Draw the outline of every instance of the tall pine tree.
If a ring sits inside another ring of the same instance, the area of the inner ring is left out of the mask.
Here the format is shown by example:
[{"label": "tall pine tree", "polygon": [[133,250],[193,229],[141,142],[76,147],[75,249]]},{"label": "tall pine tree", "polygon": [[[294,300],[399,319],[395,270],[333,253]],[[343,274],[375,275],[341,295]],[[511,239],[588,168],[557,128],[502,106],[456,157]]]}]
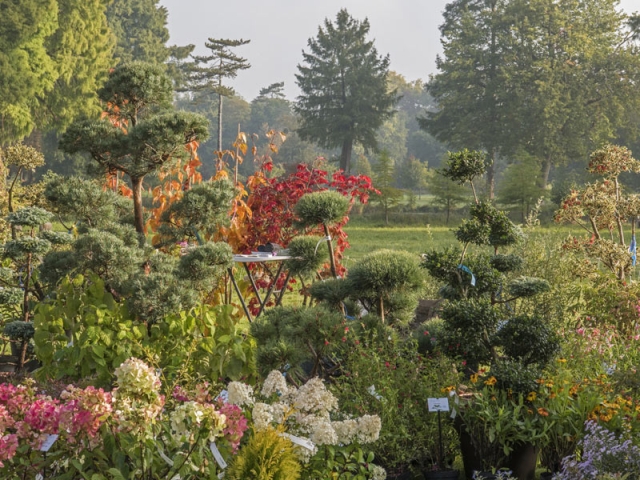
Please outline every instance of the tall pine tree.
[{"label": "tall pine tree", "polygon": [[212,53],[206,56],[193,56],[194,61],[190,67],[189,78],[185,90],[196,92],[212,93],[216,95],[218,100],[217,133],[217,151],[222,150],[222,130],[223,98],[235,96],[235,92],[233,88],[222,83],[225,78],[234,79],[240,70],[249,69],[251,66],[246,59],[235,54],[231,49],[250,43],[250,40],[237,40],[209,38],[205,45]]},{"label": "tall pine tree", "polygon": [[297,83],[302,92],[294,109],[301,116],[301,124],[297,131],[302,139],[316,142],[324,148],[341,147],[340,168],[348,172],[354,143],[360,144],[368,150],[377,150],[376,132],[381,125],[394,114],[394,107],[398,100],[395,90],[389,91],[387,79],[389,74],[389,57],[379,55],[371,40],[366,40],[370,27],[367,19],[361,22],[351,17],[345,8],[337,14],[335,24],[325,18],[324,27],[319,27],[317,36],[308,40],[309,53],[303,52],[304,65],[298,65]]}]

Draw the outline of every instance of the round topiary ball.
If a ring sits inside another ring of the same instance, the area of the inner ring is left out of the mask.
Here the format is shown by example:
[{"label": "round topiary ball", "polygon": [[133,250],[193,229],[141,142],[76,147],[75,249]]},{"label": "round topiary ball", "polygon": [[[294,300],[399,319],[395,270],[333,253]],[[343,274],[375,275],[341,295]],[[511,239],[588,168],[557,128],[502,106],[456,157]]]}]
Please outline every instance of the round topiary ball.
[{"label": "round topiary ball", "polygon": [[341,194],[335,191],[323,191],[305,194],[299,199],[294,208],[295,213],[298,218],[295,225],[299,228],[313,227],[321,224],[326,225],[334,224],[339,221],[347,214],[349,207],[349,200]]}]

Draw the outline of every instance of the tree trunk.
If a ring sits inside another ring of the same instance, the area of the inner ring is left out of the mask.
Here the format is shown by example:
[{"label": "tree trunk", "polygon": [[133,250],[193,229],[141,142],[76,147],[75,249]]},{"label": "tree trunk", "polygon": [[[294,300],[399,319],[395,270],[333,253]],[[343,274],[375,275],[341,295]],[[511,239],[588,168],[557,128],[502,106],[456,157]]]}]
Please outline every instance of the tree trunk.
[{"label": "tree trunk", "polygon": [[449,201],[448,200],[446,207],[446,220],[445,225],[449,226],[448,225],[450,219],[450,215],[451,205]]},{"label": "tree trunk", "polygon": [[136,177],[132,179],[133,202],[134,204],[134,223],[136,231],[141,235],[141,242],[142,244],[145,235],[144,220],[142,200],[142,187],[143,177]]},{"label": "tree trunk", "polygon": [[552,158],[548,157],[543,161],[541,169],[541,182],[540,186],[545,189],[547,188],[550,173],[551,165],[551,159]]},{"label": "tree trunk", "polygon": [[495,197],[495,175],[496,153],[494,148],[491,153],[491,165],[488,166],[486,174],[487,190],[488,200],[493,201]]},{"label": "tree trunk", "polygon": [[218,115],[217,121],[218,123],[218,133],[217,146],[217,150],[220,151],[222,150],[222,112],[223,96],[219,94]]},{"label": "tree trunk", "polygon": [[28,322],[30,316],[28,298],[31,277],[32,257],[32,253],[27,254],[26,270],[25,279],[23,285],[24,290],[23,301],[23,316],[22,320],[25,322]]},{"label": "tree trunk", "polygon": [[350,165],[353,146],[353,139],[345,139],[342,146],[340,161],[340,168],[346,173],[350,173]]},{"label": "tree trunk", "polygon": [[323,224],[324,232],[327,238],[327,242],[329,253],[330,265],[332,274],[334,278],[338,278],[337,270],[335,260],[334,251],[328,225]]}]

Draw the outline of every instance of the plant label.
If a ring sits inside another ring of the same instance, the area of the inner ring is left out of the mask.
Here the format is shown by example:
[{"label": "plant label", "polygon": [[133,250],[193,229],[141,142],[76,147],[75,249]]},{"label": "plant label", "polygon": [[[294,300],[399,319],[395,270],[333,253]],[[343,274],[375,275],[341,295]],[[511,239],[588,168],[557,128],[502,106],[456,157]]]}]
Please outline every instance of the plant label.
[{"label": "plant label", "polygon": [[287,433],[283,433],[282,435],[288,438],[293,443],[307,449],[311,451],[313,451],[315,447],[314,443],[310,440],[305,438],[295,436]]},{"label": "plant label", "polygon": [[44,480],[44,478],[42,474],[39,473],[35,476],[35,480]]},{"label": "plant label", "polygon": [[223,458],[215,443],[216,442],[211,442],[210,447],[210,449],[217,463],[220,467],[220,468],[224,470],[227,466],[227,464]]},{"label": "plant label", "polygon": [[441,398],[428,398],[428,412],[436,412],[441,411],[446,412],[450,411],[448,398],[445,397]]},{"label": "plant label", "polygon": [[158,452],[161,458],[162,458],[171,468],[174,464],[173,460],[166,455],[163,451],[158,448]]},{"label": "plant label", "polygon": [[49,434],[42,444],[39,450],[43,452],[48,452],[57,439],[58,439],[59,435],[55,434]]}]

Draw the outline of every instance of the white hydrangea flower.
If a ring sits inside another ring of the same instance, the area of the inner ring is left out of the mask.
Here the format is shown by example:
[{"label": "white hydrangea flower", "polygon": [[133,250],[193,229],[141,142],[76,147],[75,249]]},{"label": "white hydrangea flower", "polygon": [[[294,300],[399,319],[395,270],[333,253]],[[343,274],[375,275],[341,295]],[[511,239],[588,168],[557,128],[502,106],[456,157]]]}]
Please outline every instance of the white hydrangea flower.
[{"label": "white hydrangea flower", "polygon": [[332,422],[332,425],[338,437],[338,443],[345,445],[351,444],[357,438],[358,430],[358,424],[357,420],[352,419],[348,419],[348,420]]},{"label": "white hydrangea flower", "polygon": [[254,393],[252,387],[241,382],[233,381],[229,383],[227,388],[228,396],[228,403],[239,406],[241,407],[245,405],[250,406],[254,404]]},{"label": "white hydrangea flower", "polygon": [[377,465],[373,465],[372,480],[386,480],[387,476],[387,472],[384,468]]},{"label": "white hydrangea flower", "polygon": [[254,425],[255,431],[261,431],[267,429],[273,421],[274,419],[270,405],[263,403],[258,402],[254,406],[252,414]]},{"label": "white hydrangea flower", "polygon": [[321,378],[315,377],[299,388],[295,396],[293,404],[295,408],[301,411],[311,413],[326,413],[336,410],[338,406],[338,402],[336,397],[331,392],[327,390]]},{"label": "white hydrangea flower", "polygon": [[358,433],[357,435],[359,442],[363,444],[375,442],[379,437],[381,426],[381,421],[379,416],[375,415],[365,415],[357,419],[358,425]]},{"label": "white hydrangea flower", "polygon": [[338,442],[338,436],[331,423],[327,418],[315,417],[315,418],[311,425],[311,432],[310,439],[317,445],[336,445]]},{"label": "white hydrangea flower", "polygon": [[161,386],[161,382],[157,373],[143,361],[137,358],[131,357],[121,364],[114,372],[116,379],[116,383],[120,392],[126,392],[135,396],[147,395],[152,397],[158,394]]},{"label": "white hydrangea flower", "polygon": [[282,424],[285,419],[285,415],[291,408],[290,406],[282,402],[277,402],[271,405],[271,412],[273,416],[273,421],[278,424]]},{"label": "white hydrangea flower", "polygon": [[274,370],[270,372],[265,381],[262,388],[261,393],[263,396],[268,397],[274,394],[283,395],[287,395],[288,388],[285,377],[279,370]]}]

